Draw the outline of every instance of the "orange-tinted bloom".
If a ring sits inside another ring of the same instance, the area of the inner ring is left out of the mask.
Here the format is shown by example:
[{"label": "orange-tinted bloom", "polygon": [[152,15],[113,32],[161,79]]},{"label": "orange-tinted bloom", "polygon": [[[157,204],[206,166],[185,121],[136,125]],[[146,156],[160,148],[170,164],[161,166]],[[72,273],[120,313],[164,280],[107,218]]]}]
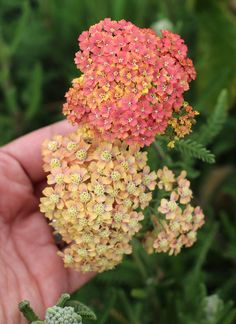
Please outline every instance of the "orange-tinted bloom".
[{"label": "orange-tinted bloom", "polygon": [[190,81],[195,79],[196,74],[192,62],[187,56],[187,48],[180,36],[164,29],[160,38],[150,29],[142,29],[125,20],[115,21],[105,19],[81,34],[79,38],[80,51],[76,53],[75,62],[78,68],[82,71],[83,75],[73,80],[72,86],[66,94],[66,102],[63,108],[64,113],[72,123],[87,123],[106,140],[112,141],[118,139],[124,140],[129,144],[137,143],[142,146],[151,144],[156,134],[162,134],[166,129],[168,125],[172,126],[177,136],[181,137],[190,132],[192,123],[196,114],[189,105],[184,102],[183,93],[188,90]]},{"label": "orange-tinted bloom", "polygon": [[[48,180],[51,187],[47,187],[42,193],[46,196],[41,198],[40,209],[50,221],[56,232],[60,233],[63,240],[69,244],[63,253],[58,253],[63,257],[65,265],[83,272],[88,271],[96,271],[100,272],[112,268],[121,261],[123,255],[131,252],[130,240],[141,227],[140,222],[144,217],[142,213],[134,210],[139,207],[142,209],[146,207],[152,198],[151,190],[155,189],[156,172],[150,172],[150,168],[146,164],[146,153],[140,151],[138,147],[134,145],[129,146],[118,140],[112,143],[101,140],[87,128],[82,127],[75,132],[64,137],[55,137],[50,141],[44,141],[43,150],[44,170],[49,171]],[[77,156],[82,147],[86,154]],[[53,149],[48,149],[49,142]]]}]

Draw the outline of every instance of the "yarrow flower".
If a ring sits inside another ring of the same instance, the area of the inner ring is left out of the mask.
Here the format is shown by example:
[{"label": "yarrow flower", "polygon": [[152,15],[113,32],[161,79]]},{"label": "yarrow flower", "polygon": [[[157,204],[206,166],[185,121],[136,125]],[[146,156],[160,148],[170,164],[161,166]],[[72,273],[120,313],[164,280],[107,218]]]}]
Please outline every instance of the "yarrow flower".
[{"label": "yarrow flower", "polygon": [[150,145],[156,135],[164,133],[168,126],[172,127],[177,138],[182,137],[190,132],[196,113],[183,99],[183,93],[189,89],[189,84],[196,76],[192,61],[187,57],[187,48],[180,36],[164,29],[161,38],[150,29],[142,29],[125,20],[115,21],[105,19],[81,34],[79,38],[80,51],[76,52],[75,63],[82,72],[82,76],[73,80],[72,86],[66,94],[66,101],[62,111],[73,124],[87,123],[106,140],[113,141],[117,139],[124,140],[129,144]]},{"label": "yarrow flower", "polygon": [[57,135],[43,143],[43,152],[44,170],[49,173],[48,178],[49,187],[44,188],[41,200],[40,209],[50,221],[56,233],[59,233],[68,245],[63,252],[58,252],[63,258],[66,267],[71,267],[83,272],[92,271],[100,272],[112,268],[122,260],[123,255],[131,253],[130,241],[135,233],[141,228],[140,222],[144,217],[142,212],[136,212],[137,208],[144,209],[149,203],[152,197],[150,190],[155,190],[156,172],[151,172],[147,165],[147,152],[141,152],[138,145],[128,145],[118,139],[112,143],[100,139],[87,127],[80,127],[77,131],[66,136]]},{"label": "yarrow flower", "polygon": [[[190,183],[186,178],[186,172],[182,171],[180,175],[175,179],[173,172],[166,167],[161,170],[158,170],[157,175],[158,176],[157,183],[158,187],[167,193],[169,198],[162,198],[159,206],[157,209],[158,214],[152,216],[153,229],[145,234],[144,245],[148,253],[157,252],[164,252],[175,255],[178,254],[183,246],[190,247],[196,241],[197,231],[204,223],[204,215],[200,207],[198,206],[194,208],[191,204],[192,194],[190,187]],[[168,174],[170,175],[171,185],[169,185],[167,181],[163,182],[164,176]]]}]

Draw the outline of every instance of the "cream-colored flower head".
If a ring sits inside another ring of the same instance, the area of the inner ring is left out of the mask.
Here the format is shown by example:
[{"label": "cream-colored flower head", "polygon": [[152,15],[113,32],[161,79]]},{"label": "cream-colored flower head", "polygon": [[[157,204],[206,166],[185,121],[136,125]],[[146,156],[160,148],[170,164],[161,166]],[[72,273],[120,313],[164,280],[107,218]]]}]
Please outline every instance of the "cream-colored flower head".
[{"label": "cream-colored flower head", "polygon": [[189,247],[196,241],[197,235],[197,231],[204,223],[204,215],[200,207],[198,206],[194,208],[191,204],[192,194],[190,187],[190,183],[186,178],[186,172],[182,171],[180,175],[176,178],[173,172],[166,167],[157,171],[158,178],[157,183],[158,187],[163,190],[163,193],[166,198],[162,198],[157,209],[158,214],[151,217],[153,225],[153,229],[145,234],[144,245],[148,253],[157,252],[163,252],[176,255],[180,252],[183,246]]},{"label": "cream-colored flower head", "polygon": [[42,151],[45,171],[49,172],[48,179],[49,186],[43,192],[45,197],[41,198],[40,209],[50,221],[55,230],[68,245],[64,251],[58,253],[63,257],[65,266],[84,272],[92,271],[101,272],[112,268],[122,260],[123,255],[131,253],[130,241],[134,235],[141,227],[140,222],[143,218],[143,213],[135,211],[137,208],[144,209],[149,203],[152,197],[150,190],[155,188],[156,174],[147,167],[147,159],[146,152],[141,152],[138,146],[134,145],[129,146],[118,140],[111,143],[102,140],[86,127],[80,127],[77,131],[67,136],[55,136],[50,140],[44,142]]}]

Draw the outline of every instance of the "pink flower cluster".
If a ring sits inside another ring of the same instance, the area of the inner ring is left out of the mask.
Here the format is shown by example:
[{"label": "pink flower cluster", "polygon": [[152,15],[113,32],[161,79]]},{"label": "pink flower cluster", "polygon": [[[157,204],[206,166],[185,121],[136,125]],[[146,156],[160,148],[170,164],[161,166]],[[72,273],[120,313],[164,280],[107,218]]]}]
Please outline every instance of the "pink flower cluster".
[{"label": "pink flower cluster", "polygon": [[163,192],[160,194],[166,197],[161,199],[158,208],[157,206],[158,216],[157,218],[154,214],[151,218],[152,220],[153,229],[145,234],[143,243],[148,253],[159,252],[157,253],[163,252],[176,255],[181,251],[182,247],[191,247],[197,238],[197,232],[199,228],[201,228],[204,223],[204,215],[202,210],[199,206],[195,207],[191,205],[193,196],[190,187],[190,181],[186,179],[187,172],[183,170],[177,178],[174,173],[166,167],[162,169],[159,169],[157,173],[157,186]]},{"label": "pink flower cluster", "polygon": [[89,123],[92,128],[102,134],[103,139],[111,141],[118,139],[124,140],[129,144],[137,143],[142,146],[151,144],[155,136],[164,132],[174,112],[179,112],[184,103],[183,94],[189,87],[189,82],[195,78],[195,72],[192,62],[187,56],[187,48],[180,36],[166,30],[162,31],[162,37],[157,36],[151,29],[142,29],[125,20],[115,21],[105,19],[81,34],[79,38],[80,51],[76,53],[75,62],[77,66],[83,73],[81,77],[73,80],[73,85],[66,95],[67,101],[62,109],[64,113],[72,123]]}]

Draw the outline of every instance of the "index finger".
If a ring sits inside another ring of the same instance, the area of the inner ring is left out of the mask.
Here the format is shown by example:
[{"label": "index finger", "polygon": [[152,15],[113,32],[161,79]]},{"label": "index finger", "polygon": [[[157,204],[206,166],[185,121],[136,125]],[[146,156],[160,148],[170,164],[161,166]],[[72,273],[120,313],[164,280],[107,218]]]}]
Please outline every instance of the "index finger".
[{"label": "index finger", "polygon": [[42,166],[41,147],[43,141],[48,138],[50,139],[53,135],[58,134],[64,135],[66,133],[75,131],[76,127],[71,126],[66,120],[47,126],[42,128],[19,138],[1,148],[5,152],[18,161],[26,173],[33,182],[38,182],[42,180],[45,176]]}]

